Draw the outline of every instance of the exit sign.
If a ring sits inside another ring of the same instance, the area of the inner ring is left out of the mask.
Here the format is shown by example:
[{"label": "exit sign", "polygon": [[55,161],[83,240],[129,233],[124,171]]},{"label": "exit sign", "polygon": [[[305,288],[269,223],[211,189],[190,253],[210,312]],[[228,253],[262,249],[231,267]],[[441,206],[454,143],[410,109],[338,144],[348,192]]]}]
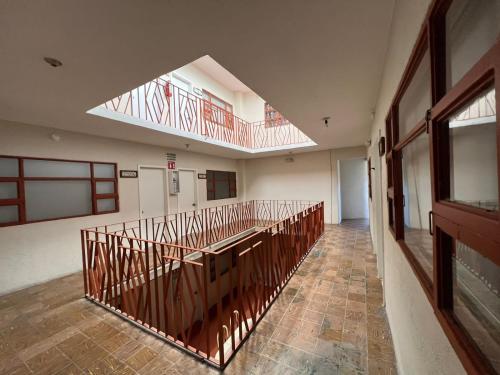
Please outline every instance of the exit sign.
[{"label": "exit sign", "polygon": [[167,164],[169,170],[175,170],[176,168],[176,162],[174,161],[168,161]]}]

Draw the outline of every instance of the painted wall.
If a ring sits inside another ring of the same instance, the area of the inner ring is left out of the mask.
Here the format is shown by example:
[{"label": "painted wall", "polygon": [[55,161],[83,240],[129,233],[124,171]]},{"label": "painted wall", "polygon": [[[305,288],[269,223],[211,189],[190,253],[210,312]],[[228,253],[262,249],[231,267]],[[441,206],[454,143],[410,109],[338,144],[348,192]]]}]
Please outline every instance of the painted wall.
[{"label": "painted wall", "polygon": [[294,199],[325,201],[325,223],[339,223],[339,200],[338,189],[339,183],[337,161],[363,157],[366,155],[366,147],[356,147],[321,151],[292,155],[294,162],[285,161],[290,156],[280,156],[245,160],[245,174],[246,186],[245,193],[247,199]]},{"label": "painted wall", "polygon": [[[81,270],[81,261],[80,228],[134,219],[139,217],[139,204],[138,179],[119,179],[120,212],[117,213],[51,221],[0,228],[0,295],[15,290]],[[206,180],[198,180],[198,195],[200,208],[239,201],[243,187],[240,178],[241,164],[234,160],[153,146],[79,134],[24,124],[0,121],[0,149],[2,154],[9,155],[100,161],[118,162],[118,169],[137,170],[139,164],[166,166],[166,152],[173,152],[177,154],[177,167],[192,168],[203,174],[207,169],[237,171],[238,198],[213,201],[206,201]],[[61,136],[60,142],[54,142],[49,135],[55,132]],[[170,200],[170,208],[174,213],[176,204],[174,196]]]},{"label": "painted wall", "polygon": [[[386,197],[387,185],[387,170],[385,162],[381,162],[377,173],[381,173],[382,186],[378,186],[374,191],[382,201],[383,223],[377,223],[380,216],[374,209],[381,209],[373,198],[370,204],[370,221],[373,228],[378,229],[383,228],[383,232],[377,234],[383,237],[384,250],[378,249],[379,255],[383,257],[383,283],[387,314],[393,337],[399,371],[402,374],[465,374],[465,371],[438,322],[433,310],[403,253],[388,229],[387,201]],[[425,16],[430,1],[398,0],[396,4],[392,22],[389,47],[387,52],[383,78],[376,107],[375,117],[371,130],[372,144],[368,151],[373,161],[378,159],[377,141],[380,135],[385,135],[385,118]],[[375,177],[375,186],[379,180]]]},{"label": "painted wall", "polygon": [[347,160],[339,160],[339,166],[341,215],[341,220],[368,218],[369,213],[368,206],[368,182],[367,161],[364,159],[349,159]]},{"label": "painted wall", "polygon": [[233,106],[233,111],[235,115],[246,121],[251,122],[261,121],[264,120],[264,105],[265,101],[253,92],[246,92],[232,91],[217,81],[195,66],[190,64],[183,66],[173,72],[188,80],[196,87],[207,90]]}]

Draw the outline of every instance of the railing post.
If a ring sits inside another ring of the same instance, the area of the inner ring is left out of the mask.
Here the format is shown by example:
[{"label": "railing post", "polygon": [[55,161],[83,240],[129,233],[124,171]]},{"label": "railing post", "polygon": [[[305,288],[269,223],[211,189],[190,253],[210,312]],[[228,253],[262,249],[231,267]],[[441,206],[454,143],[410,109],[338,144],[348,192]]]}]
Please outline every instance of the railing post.
[{"label": "railing post", "polygon": [[83,271],[84,291],[86,296],[88,294],[87,271],[87,266],[86,255],[88,250],[87,247],[87,242],[85,237],[86,235],[86,231],[82,229],[81,232],[81,243],[82,251]]}]

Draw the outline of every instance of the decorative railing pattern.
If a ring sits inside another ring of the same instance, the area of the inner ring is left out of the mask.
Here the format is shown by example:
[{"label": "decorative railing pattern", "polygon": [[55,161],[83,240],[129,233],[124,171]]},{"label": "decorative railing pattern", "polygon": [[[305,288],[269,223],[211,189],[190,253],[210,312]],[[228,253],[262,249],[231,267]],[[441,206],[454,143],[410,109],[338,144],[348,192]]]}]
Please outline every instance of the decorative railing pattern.
[{"label": "decorative railing pattern", "polygon": [[[252,201],[152,219],[147,219],[81,230],[85,293],[86,297],[143,326],[167,340],[219,368],[224,368],[242,342],[252,331],[272,302],[276,298],[324,230],[324,202],[317,203],[297,201]],[[212,252],[205,247],[211,240],[226,239],[250,228],[255,229],[245,237],[235,238]],[[211,239],[197,243],[203,247],[189,247],[183,239],[191,236]]]},{"label": "decorative railing pattern", "polygon": [[100,105],[108,110],[123,114],[161,126],[164,126],[192,134],[250,149],[258,149],[290,145],[298,145],[312,143],[311,139],[296,127],[287,121],[278,126],[267,127],[265,121],[251,123],[244,120],[220,107],[184,90],[161,78],[157,78]]}]

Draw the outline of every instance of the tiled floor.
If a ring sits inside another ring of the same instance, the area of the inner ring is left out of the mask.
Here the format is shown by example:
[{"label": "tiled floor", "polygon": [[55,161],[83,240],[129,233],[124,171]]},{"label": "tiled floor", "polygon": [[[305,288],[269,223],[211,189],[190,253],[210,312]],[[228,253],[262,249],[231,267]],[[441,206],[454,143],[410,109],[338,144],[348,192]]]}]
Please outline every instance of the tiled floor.
[{"label": "tiled floor", "polygon": [[[263,320],[226,369],[225,374],[278,374],[395,374],[394,353],[389,329],[382,304],[382,291],[380,282],[376,277],[376,260],[371,250],[368,228],[365,221],[352,221],[338,226],[327,226],[326,232],[268,312]],[[218,372],[82,298],[82,278],[80,273],[14,293],[0,298],[0,374],[189,374]]]}]

